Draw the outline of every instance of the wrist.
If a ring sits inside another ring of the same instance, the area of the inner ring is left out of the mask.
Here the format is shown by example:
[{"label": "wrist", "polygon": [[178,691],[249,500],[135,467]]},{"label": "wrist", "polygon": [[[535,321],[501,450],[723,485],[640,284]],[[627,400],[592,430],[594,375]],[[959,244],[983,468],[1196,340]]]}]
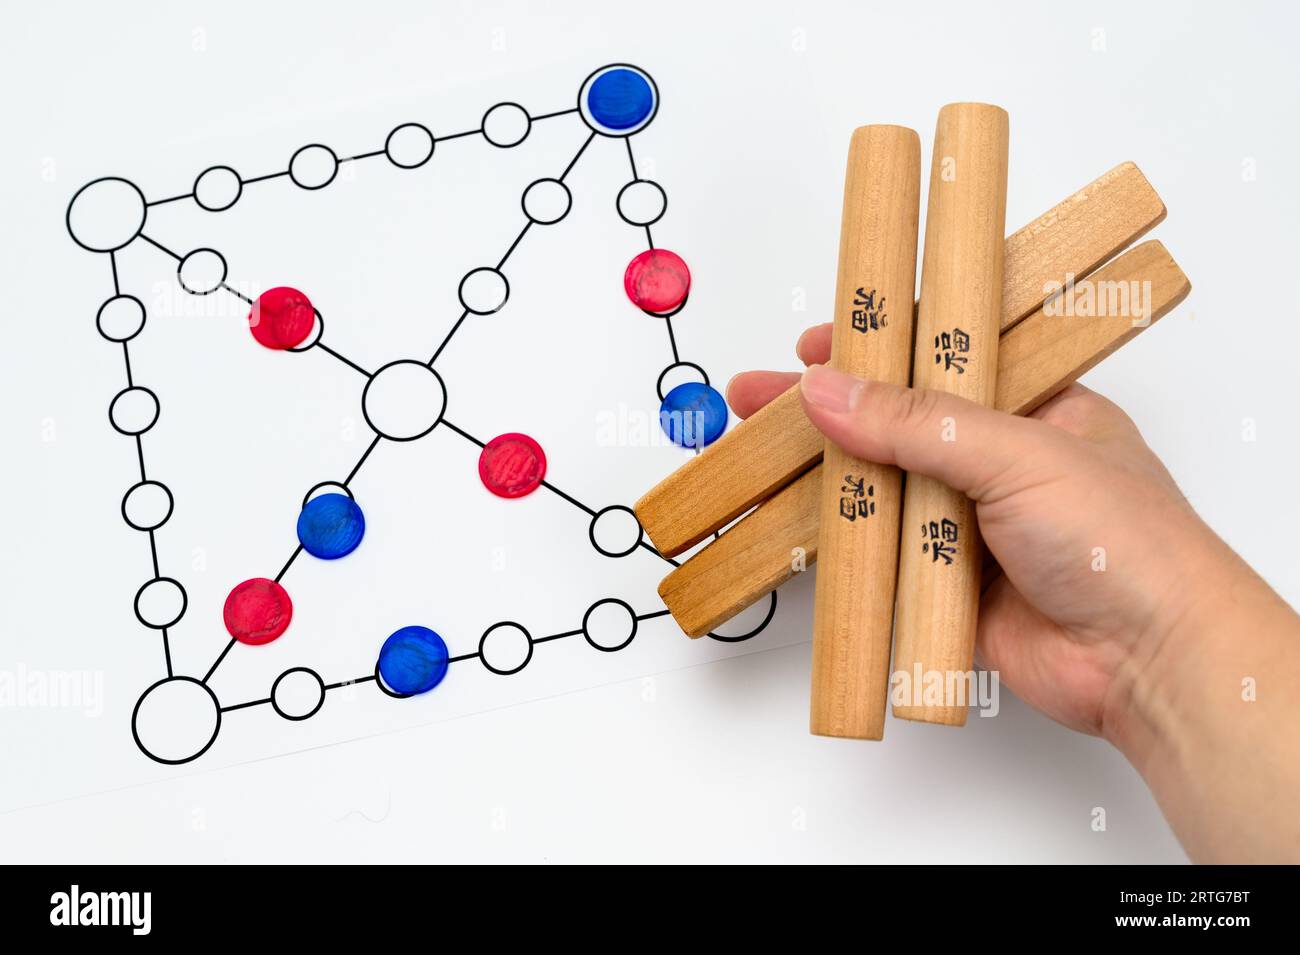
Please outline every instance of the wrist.
[{"label": "wrist", "polygon": [[1281,602],[1262,580],[1203,524],[1198,532],[1170,549],[1179,554],[1177,579],[1167,581],[1157,606],[1135,634],[1114,673],[1104,706],[1103,733],[1145,776],[1153,758],[1178,758],[1200,722],[1210,717],[1205,710],[1210,701],[1240,698],[1221,682],[1228,678],[1226,650],[1242,645],[1239,637],[1263,626]]},{"label": "wrist", "polygon": [[1300,828],[1294,820],[1290,794],[1300,788],[1300,764],[1286,754],[1292,749],[1285,735],[1300,717],[1300,632],[1300,617],[1216,537],[1208,572],[1189,575],[1186,586],[1190,595],[1160,629],[1142,634],[1116,668],[1103,706],[1102,735],[1122,752],[1145,779],[1191,859],[1201,862],[1295,860],[1300,849]]}]

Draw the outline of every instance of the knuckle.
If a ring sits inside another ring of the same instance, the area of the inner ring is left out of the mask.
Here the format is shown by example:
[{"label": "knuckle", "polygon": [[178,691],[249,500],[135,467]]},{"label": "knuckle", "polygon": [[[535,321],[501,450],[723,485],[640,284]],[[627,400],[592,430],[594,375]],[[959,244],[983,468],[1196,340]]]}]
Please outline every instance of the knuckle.
[{"label": "knuckle", "polygon": [[1135,432],[1138,430],[1137,425],[1129,414],[1116,403],[1099,395],[1095,395],[1096,405],[1096,412],[1099,418],[1105,416],[1121,426]]},{"label": "knuckle", "polygon": [[916,430],[926,426],[937,420],[941,397],[939,393],[928,389],[908,388],[899,392],[893,406],[894,423],[907,429]]},{"label": "knuckle", "polygon": [[1079,397],[1074,408],[1079,433],[1096,436],[1121,433],[1138,434],[1137,424],[1119,405],[1096,393],[1090,392]]}]

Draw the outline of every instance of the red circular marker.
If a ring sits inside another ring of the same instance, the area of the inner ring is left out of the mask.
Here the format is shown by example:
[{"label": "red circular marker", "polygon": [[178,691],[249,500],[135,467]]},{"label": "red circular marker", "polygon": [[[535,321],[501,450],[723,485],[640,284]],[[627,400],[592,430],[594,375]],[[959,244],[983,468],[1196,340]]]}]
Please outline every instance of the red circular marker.
[{"label": "red circular marker", "polygon": [[495,437],[485,445],[480,455],[478,465],[480,479],[485,487],[495,495],[505,498],[518,498],[533,492],[544,480],[547,465],[545,453],[539,444],[530,436],[520,433],[507,433]]},{"label": "red circular marker", "polygon": [[276,287],[263,292],[253,305],[248,318],[250,330],[254,338],[265,347],[277,350],[284,350],[296,347],[306,340],[315,326],[315,313],[311,302],[304,293],[289,287]]},{"label": "red circular marker", "polygon": [[671,312],[684,302],[690,289],[691,279],[689,270],[683,259],[675,253],[665,249],[651,249],[636,255],[625,270],[624,285],[627,296],[636,306],[646,311],[659,314]]},{"label": "red circular marker", "polygon": [[277,582],[264,578],[254,578],[242,582],[232,589],[224,604],[223,617],[226,628],[233,638],[246,645],[264,645],[281,636],[289,626],[292,616],[292,603],[286,590]]}]

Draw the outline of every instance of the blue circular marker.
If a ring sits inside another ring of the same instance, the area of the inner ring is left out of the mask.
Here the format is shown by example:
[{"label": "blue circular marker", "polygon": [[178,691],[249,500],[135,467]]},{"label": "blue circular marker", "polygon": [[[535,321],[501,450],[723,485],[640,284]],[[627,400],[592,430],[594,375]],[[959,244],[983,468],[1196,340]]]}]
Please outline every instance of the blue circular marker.
[{"label": "blue circular marker", "polygon": [[324,559],[336,559],[351,553],[359,544],[365,532],[365,520],[362,510],[349,495],[328,492],[306,501],[297,521],[297,535],[304,549],[313,556]]},{"label": "blue circular marker", "polygon": [[643,123],[653,112],[655,105],[655,93],[648,78],[636,70],[620,67],[610,69],[597,77],[587,91],[587,108],[593,121],[607,129],[620,132],[631,129]]},{"label": "blue circular marker", "polygon": [[400,629],[387,638],[379,652],[378,671],[387,687],[399,695],[411,695],[425,693],[437,686],[445,677],[449,664],[449,654],[446,644],[435,631],[419,626],[409,626]]},{"label": "blue circular marker", "polygon": [[660,425],[672,441],[682,447],[699,449],[717,440],[724,432],[728,418],[727,406],[724,398],[717,390],[706,384],[698,382],[688,382],[675,387],[665,396],[660,409]]}]

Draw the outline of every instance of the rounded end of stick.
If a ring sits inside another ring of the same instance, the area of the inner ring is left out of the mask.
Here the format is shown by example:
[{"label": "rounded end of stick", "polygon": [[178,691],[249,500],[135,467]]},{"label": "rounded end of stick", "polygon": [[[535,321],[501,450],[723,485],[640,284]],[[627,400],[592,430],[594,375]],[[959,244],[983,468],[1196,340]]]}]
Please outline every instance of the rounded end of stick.
[{"label": "rounded end of stick", "polygon": [[975,115],[983,115],[993,117],[1000,117],[1005,121],[1009,121],[1009,116],[1005,109],[994,104],[978,102],[957,102],[944,105],[940,111],[940,116],[960,114]]},{"label": "rounded end of stick", "polygon": [[964,726],[967,720],[968,707],[955,707],[893,706],[892,711],[895,718],[940,725],[959,727]]},{"label": "rounded end of stick", "polygon": [[870,124],[855,128],[851,137],[850,151],[861,149],[869,145],[879,148],[890,148],[914,151],[919,155],[920,147],[919,135],[913,128],[891,124]]},{"label": "rounded end of stick", "polygon": [[998,144],[1001,151],[1005,153],[1009,136],[1009,116],[1003,108],[992,104],[973,102],[949,103],[942,107],[939,113],[936,128],[936,143],[945,138],[945,132],[950,136],[966,130],[966,135],[974,135],[978,137],[991,137],[991,141]]},{"label": "rounded end of stick", "polygon": [[879,741],[883,740],[884,722],[884,712],[880,713],[880,719],[861,719],[857,720],[829,718],[827,714],[819,713],[814,700],[814,708],[811,714],[809,728],[811,735],[829,738]]}]

